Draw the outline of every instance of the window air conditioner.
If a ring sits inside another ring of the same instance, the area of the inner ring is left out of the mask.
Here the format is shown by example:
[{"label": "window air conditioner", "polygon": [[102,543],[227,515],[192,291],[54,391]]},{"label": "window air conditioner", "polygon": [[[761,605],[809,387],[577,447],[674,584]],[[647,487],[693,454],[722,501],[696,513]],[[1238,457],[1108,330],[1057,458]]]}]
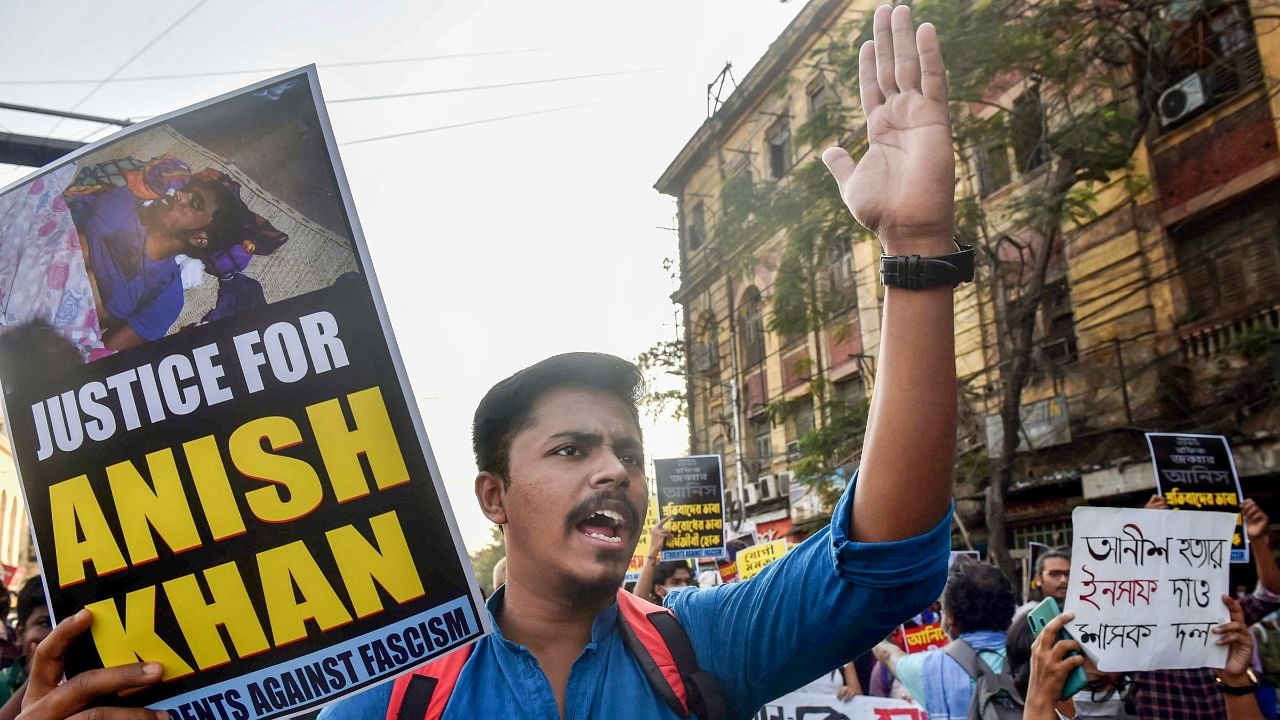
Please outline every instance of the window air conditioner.
[{"label": "window air conditioner", "polygon": [[760,500],[758,487],[756,483],[749,483],[743,485],[743,507],[752,507],[759,504]]},{"label": "window air conditioner", "polygon": [[761,501],[766,501],[774,499],[778,496],[776,490],[776,475],[764,475],[760,477],[758,484],[759,488],[759,496]]},{"label": "window air conditioner", "polygon": [[799,441],[792,441],[787,443],[786,449],[787,451],[787,458],[789,461],[798,459],[801,455],[800,445]]},{"label": "window air conditioner", "polygon": [[1162,127],[1167,127],[1182,120],[1206,105],[1209,99],[1202,76],[1198,73],[1193,73],[1163,92],[1158,101],[1158,110]]},{"label": "window air conditioner", "polygon": [[779,497],[788,497],[791,490],[791,486],[792,474],[788,472],[777,474],[776,481],[776,495]]}]

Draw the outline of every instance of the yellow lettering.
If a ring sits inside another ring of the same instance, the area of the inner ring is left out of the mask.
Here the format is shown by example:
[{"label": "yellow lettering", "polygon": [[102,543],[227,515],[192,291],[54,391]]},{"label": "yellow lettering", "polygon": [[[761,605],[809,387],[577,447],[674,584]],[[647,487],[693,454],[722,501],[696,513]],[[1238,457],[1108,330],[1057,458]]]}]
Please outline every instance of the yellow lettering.
[{"label": "yellow lettering", "polygon": [[136,564],[154,560],[159,556],[151,529],[176,553],[199,546],[201,542],[178,472],[172,450],[166,449],[147,454],[146,459],[154,488],[149,485],[130,460],[109,466],[105,469],[131,563]]},{"label": "yellow lettering", "polygon": [[105,667],[112,667],[134,663],[140,660],[160,662],[164,667],[163,679],[170,680],[192,674],[194,670],[154,631],[156,590],[154,585],[127,593],[125,599],[125,621],[121,619],[114,599],[102,600],[86,605],[93,615],[91,635],[99,655]]},{"label": "yellow lettering", "polygon": [[373,546],[350,524],[325,533],[357,617],[363,618],[381,611],[383,607],[374,584],[375,579],[397,602],[401,604],[422,596],[424,591],[395,510],[370,518],[370,525],[378,547]]},{"label": "yellow lettering", "polygon": [[228,441],[229,452],[238,471],[245,476],[280,485],[287,491],[288,499],[282,499],[280,489],[266,487],[247,492],[245,497],[250,509],[259,520],[272,523],[288,522],[309,514],[319,506],[323,498],[323,491],[318,477],[312,467],[303,460],[266,451],[262,444],[265,439],[274,451],[292,447],[302,442],[300,431],[293,421],[285,417],[269,416],[248,422],[235,430]]},{"label": "yellow lettering", "polygon": [[164,582],[165,594],[197,665],[201,670],[230,662],[227,650],[218,629],[224,625],[238,656],[242,658],[265,650],[270,647],[235,562],[229,562],[206,569],[203,574],[213,600],[207,603],[194,573]]},{"label": "yellow lettering", "polygon": [[[295,542],[258,553],[257,557],[265,605],[268,611],[273,643],[278,646],[305,638],[307,633],[305,624],[307,620],[314,619],[323,631],[352,621],[350,616],[303,542]],[[303,597],[301,602],[297,601],[298,592]]]},{"label": "yellow lettering", "polygon": [[[123,569],[128,565],[109,527],[86,474],[49,486],[49,499],[59,586],[64,587],[85,580],[85,563],[92,562],[97,577]],[[82,531],[84,540],[80,539]]]},{"label": "yellow lettering", "polygon": [[378,488],[383,489],[409,482],[409,475],[379,388],[375,386],[346,396],[357,428],[349,430],[338,399],[307,406],[307,411],[326,470],[338,501],[343,502],[368,495],[371,491],[358,458],[362,455],[367,459]]},{"label": "yellow lettering", "polygon": [[237,501],[234,495],[214,436],[207,436],[184,443],[183,447],[192,475],[192,479],[213,538],[217,541],[245,533],[246,529]]}]

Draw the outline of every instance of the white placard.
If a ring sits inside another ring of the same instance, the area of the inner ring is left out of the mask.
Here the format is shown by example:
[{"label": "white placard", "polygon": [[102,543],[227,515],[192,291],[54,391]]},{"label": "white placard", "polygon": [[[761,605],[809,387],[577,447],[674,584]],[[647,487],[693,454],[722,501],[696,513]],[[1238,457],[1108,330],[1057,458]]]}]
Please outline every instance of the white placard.
[{"label": "white placard", "polygon": [[1077,507],[1072,516],[1074,538],[1067,608],[1076,618],[1067,627],[1101,671],[1120,672],[1224,666],[1228,648],[1217,645],[1213,627],[1229,621],[1229,613],[1221,598],[1227,590],[1232,532],[1235,527],[1235,515],[1228,513]]},{"label": "white placard", "polygon": [[867,696],[856,696],[848,700],[839,700],[831,694],[797,691],[766,703],[754,718],[759,720],[927,720],[928,715],[922,706],[898,699]]}]

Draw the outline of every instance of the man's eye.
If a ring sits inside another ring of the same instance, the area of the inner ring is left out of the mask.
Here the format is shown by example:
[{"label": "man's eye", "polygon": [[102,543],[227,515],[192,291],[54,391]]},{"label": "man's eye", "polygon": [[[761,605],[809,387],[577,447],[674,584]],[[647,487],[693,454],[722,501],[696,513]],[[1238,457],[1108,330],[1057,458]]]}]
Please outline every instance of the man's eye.
[{"label": "man's eye", "polygon": [[643,464],[643,460],[640,456],[632,454],[622,454],[619,458],[624,465],[639,466]]},{"label": "man's eye", "polygon": [[578,456],[582,453],[580,451],[576,446],[568,445],[560,448],[555,451],[555,454],[558,455],[567,457]]}]

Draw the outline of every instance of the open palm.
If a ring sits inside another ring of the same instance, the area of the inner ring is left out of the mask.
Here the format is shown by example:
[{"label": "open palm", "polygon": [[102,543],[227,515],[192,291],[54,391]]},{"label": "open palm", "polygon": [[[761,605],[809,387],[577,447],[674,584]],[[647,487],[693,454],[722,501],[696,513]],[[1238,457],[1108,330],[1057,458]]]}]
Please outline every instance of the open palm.
[{"label": "open palm", "polygon": [[869,147],[863,158],[856,164],[845,150],[833,146],[821,156],[839,185],[843,199],[859,222],[879,235],[889,254],[927,254],[915,250],[934,247],[951,237],[954,208],[954,163],[945,81],[945,70],[935,28],[926,23],[913,33],[910,7],[879,7],[873,18],[873,40],[862,45],[859,56],[859,79],[862,107],[866,116]]}]

